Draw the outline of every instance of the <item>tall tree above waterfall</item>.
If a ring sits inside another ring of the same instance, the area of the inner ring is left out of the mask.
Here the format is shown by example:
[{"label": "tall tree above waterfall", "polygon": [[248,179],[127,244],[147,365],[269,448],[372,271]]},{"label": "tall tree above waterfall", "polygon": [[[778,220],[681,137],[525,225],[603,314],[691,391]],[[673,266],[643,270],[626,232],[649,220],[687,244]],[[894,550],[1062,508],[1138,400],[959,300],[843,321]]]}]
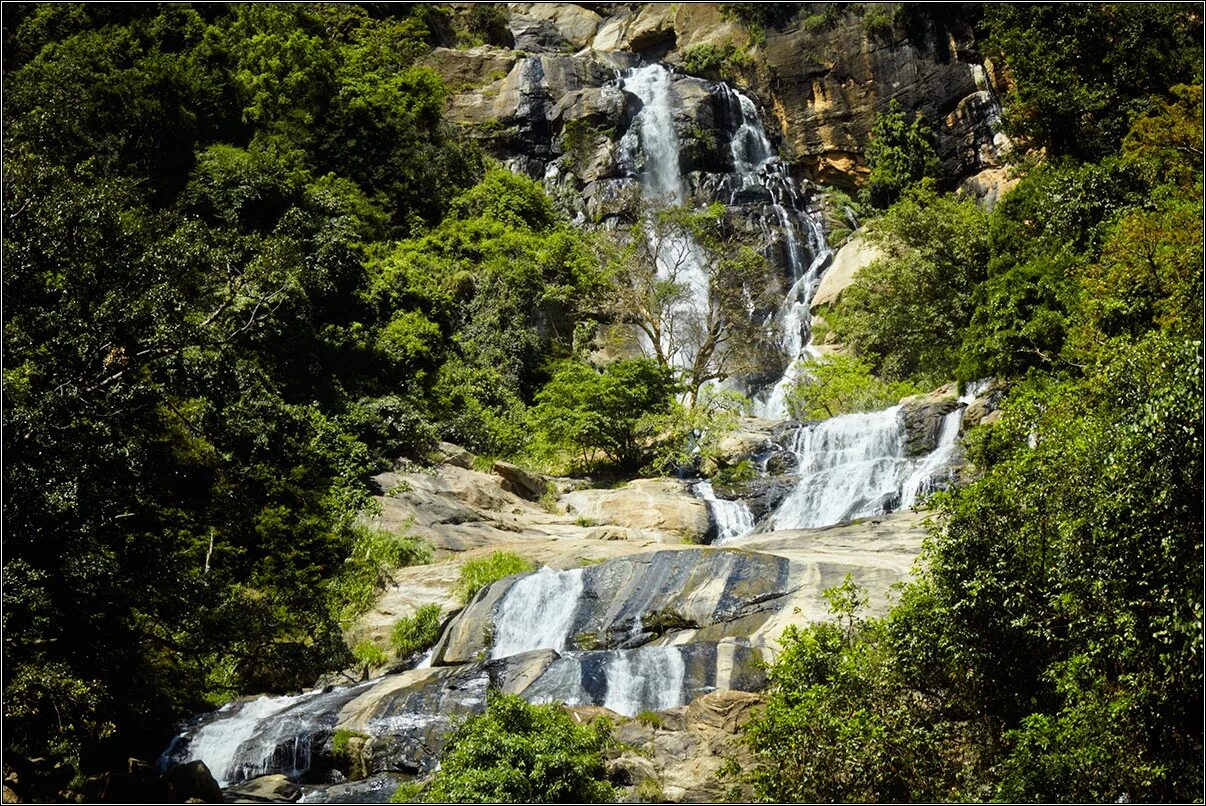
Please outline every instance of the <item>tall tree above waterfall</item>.
[{"label": "tall tree above waterfall", "polygon": [[606,256],[615,278],[605,306],[613,318],[635,327],[642,337],[636,346],[648,356],[679,374],[693,404],[703,384],[757,369],[763,333],[748,313],[751,305],[775,305],[769,289],[764,290],[765,298],[755,298],[765,262],[749,239],[736,232],[725,219],[724,206],[715,203],[699,212],[677,207],[658,210],[646,209],[639,222],[626,232],[619,233]]}]

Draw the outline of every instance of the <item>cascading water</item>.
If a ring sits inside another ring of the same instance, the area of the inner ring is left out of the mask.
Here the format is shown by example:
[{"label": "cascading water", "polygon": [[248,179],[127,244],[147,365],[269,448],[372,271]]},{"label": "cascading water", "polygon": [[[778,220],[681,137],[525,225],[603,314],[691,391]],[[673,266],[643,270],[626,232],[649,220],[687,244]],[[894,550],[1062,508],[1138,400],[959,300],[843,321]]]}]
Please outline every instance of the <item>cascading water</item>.
[{"label": "cascading water", "polygon": [[616,652],[607,667],[607,694],[602,706],[626,716],[634,716],[644,710],[661,710],[681,705],[684,690],[685,664],[678,647],[645,647],[634,650],[621,650]]},{"label": "cascading water", "polygon": [[[810,346],[811,315],[809,305],[819,283],[821,274],[831,255],[820,223],[801,209],[799,190],[787,167],[775,154],[752,99],[722,84],[727,99],[731,118],[740,121],[730,145],[737,186],[731,188],[730,203],[736,202],[740,194],[759,187],[768,197],[784,241],[784,249],[790,280],[789,289],[775,317],[782,351],[788,360],[784,373],[775,383],[755,395],[753,402],[754,415],[768,419],[786,418],[786,393],[799,377],[799,360],[817,353]],[[801,242],[799,224],[807,231],[807,249]]]},{"label": "cascading water", "polygon": [[491,658],[500,658],[537,649],[562,650],[566,643],[583,589],[583,569],[556,571],[546,566],[514,583],[499,603],[495,618],[494,641]]},{"label": "cascading water", "polygon": [[[669,70],[658,63],[630,70],[621,79],[622,87],[640,98],[643,107],[621,141],[622,161],[635,171],[644,190],[665,206],[682,205],[686,194],[681,170],[679,142],[674,125],[674,98]],[[688,333],[703,327],[706,322],[709,302],[709,281],[704,254],[699,244],[685,234],[673,233],[659,240],[650,226],[646,231],[653,249],[658,279],[674,282],[688,289],[683,299],[673,308],[671,326],[663,329],[660,348],[673,365],[681,369],[691,368],[695,360]]]},{"label": "cascading water", "polygon": [[376,681],[366,681],[361,684],[328,690],[320,689],[291,696],[266,696],[247,701],[228,704],[205,719],[203,724],[176,737],[160,759],[163,768],[194,760],[203,761],[220,786],[226,786],[264,774],[282,772],[295,776],[309,770],[314,736],[325,736],[334,725],[335,717],[341,707]]},{"label": "cascading water", "polygon": [[710,481],[704,480],[694,486],[693,491],[696,496],[706,502],[710,516],[716,527],[716,537],[713,545],[721,545],[749,534],[755,528],[755,519],[747,504],[739,500],[727,500],[717,498]]}]

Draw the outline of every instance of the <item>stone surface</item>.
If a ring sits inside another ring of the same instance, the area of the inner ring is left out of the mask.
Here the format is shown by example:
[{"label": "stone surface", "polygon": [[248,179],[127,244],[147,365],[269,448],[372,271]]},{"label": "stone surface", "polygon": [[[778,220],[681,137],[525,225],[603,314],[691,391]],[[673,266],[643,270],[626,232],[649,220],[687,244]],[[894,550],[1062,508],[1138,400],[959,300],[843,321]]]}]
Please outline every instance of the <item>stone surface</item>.
[{"label": "stone surface", "polygon": [[441,462],[466,470],[472,470],[473,467],[474,455],[465,449],[451,443],[445,442],[440,442],[437,446]]},{"label": "stone surface", "polygon": [[[620,755],[607,761],[607,767],[616,782],[633,790],[645,780],[653,780],[662,787],[662,800],[669,802],[727,802],[731,782],[722,781],[717,774],[727,759],[734,759],[741,767],[752,763],[751,754],[739,740],[738,730],[745,725],[762,701],[758,695],[741,691],[719,691],[703,695],[688,705],[659,712],[656,720],[623,719],[600,709],[582,707],[569,709],[576,720],[586,723],[605,715],[615,723],[615,735],[627,748]],[[751,793],[742,790],[737,800],[748,799]]]},{"label": "stone surface", "polygon": [[672,479],[638,479],[621,488],[612,490],[582,490],[569,493],[561,498],[560,502],[569,513],[598,524],[606,524],[635,529],[649,529],[672,533],[687,541],[701,542],[708,533],[709,523],[706,505],[690,493],[682,482]]},{"label": "stone surface", "polygon": [[538,500],[548,492],[549,486],[548,480],[540,474],[529,471],[509,462],[499,460],[494,462],[492,472],[503,478],[503,489],[515,494],[533,501]]},{"label": "stone surface", "polygon": [[811,306],[815,310],[823,306],[830,306],[837,302],[842,293],[853,283],[858,273],[884,254],[881,248],[867,239],[865,233],[858,231],[837,251],[830,265],[825,271],[812,299]]},{"label": "stone surface", "polygon": [[296,802],[301,798],[303,793],[300,787],[285,775],[278,773],[255,778],[232,787],[227,788],[226,796],[228,803],[233,795],[235,802]]},{"label": "stone surface", "polygon": [[205,763],[198,760],[180,764],[167,771],[163,777],[163,782],[170,790],[177,802],[195,798],[208,803],[216,803],[222,800],[221,790]]},{"label": "stone surface", "polygon": [[904,427],[905,443],[905,452],[907,456],[916,457],[932,452],[937,446],[943,418],[960,405],[956,400],[956,391],[952,383],[926,394],[907,397],[901,400],[901,415]]},{"label": "stone surface", "polygon": [[1009,175],[1009,168],[987,168],[978,173],[968,177],[959,184],[957,191],[960,195],[969,196],[986,210],[991,210],[995,204],[1016,186],[1020,180]]},{"label": "stone surface", "polygon": [[[570,649],[633,647],[644,644],[673,629],[702,629],[714,625],[741,622],[747,631],[755,628],[788,594],[789,565],[781,558],[759,553],[725,549],[689,549],[663,551],[622,557],[583,569],[583,589],[568,630]],[[496,611],[511,587],[523,576],[519,575],[496,582],[481,591],[450,623],[435,648],[433,664],[469,663],[488,654]],[[744,633],[721,629],[709,633],[708,640]]]}]

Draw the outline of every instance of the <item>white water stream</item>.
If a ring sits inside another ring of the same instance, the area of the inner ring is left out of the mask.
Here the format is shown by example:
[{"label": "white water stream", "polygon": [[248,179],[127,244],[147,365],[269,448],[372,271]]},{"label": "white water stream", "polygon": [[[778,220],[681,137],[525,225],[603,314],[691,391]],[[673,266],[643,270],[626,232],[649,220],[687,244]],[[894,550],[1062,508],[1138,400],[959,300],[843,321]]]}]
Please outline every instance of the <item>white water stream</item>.
[{"label": "white water stream", "polygon": [[711,517],[716,525],[717,533],[713,545],[719,545],[730,542],[751,533],[755,526],[755,519],[747,504],[739,500],[717,499],[711,481],[705,480],[696,484],[693,489],[695,495],[706,502]]},{"label": "white water stream", "polygon": [[499,603],[495,618],[492,658],[499,658],[539,649],[561,650],[565,647],[583,589],[583,569],[556,571],[546,566],[514,583]]}]

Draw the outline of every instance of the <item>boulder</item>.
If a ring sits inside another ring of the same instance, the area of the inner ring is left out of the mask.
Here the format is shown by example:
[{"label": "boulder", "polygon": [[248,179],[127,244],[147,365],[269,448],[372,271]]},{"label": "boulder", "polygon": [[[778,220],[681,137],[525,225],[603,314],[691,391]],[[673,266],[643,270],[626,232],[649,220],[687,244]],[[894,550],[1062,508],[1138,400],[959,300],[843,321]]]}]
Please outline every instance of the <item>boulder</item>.
[{"label": "boulder", "polygon": [[301,799],[303,792],[291,779],[282,774],[273,774],[258,777],[226,789],[228,800],[232,795],[236,802],[296,802]]},{"label": "boulder", "polygon": [[[712,625],[742,622],[740,628],[713,630],[711,640],[755,629],[762,615],[774,610],[787,593],[788,563],[780,557],[730,549],[685,549],[651,552],[617,558],[568,573],[580,574],[580,587],[565,585],[570,600],[544,603],[548,608],[571,608],[573,612],[565,626],[566,646],[571,649],[604,649],[639,646],[665,634],[682,629],[702,630]],[[488,585],[451,621],[434,650],[433,662],[438,665],[472,662],[490,653],[497,616],[511,588],[527,575],[516,575]]]},{"label": "boulder", "polygon": [[194,760],[177,765],[166,772],[162,779],[176,802],[184,802],[194,799],[208,803],[217,803],[222,801],[222,792],[204,761]]},{"label": "boulder", "polygon": [[630,482],[627,486],[612,490],[579,490],[563,496],[560,502],[570,514],[585,518],[597,524],[607,524],[629,528],[666,532],[691,542],[702,542],[706,537],[710,526],[706,504],[689,493],[683,482],[673,479],[641,479]]},{"label": "boulder", "polygon": [[881,248],[867,239],[864,232],[860,231],[855,233],[838,251],[822,276],[821,281],[812,299],[811,306],[814,310],[822,306],[830,306],[837,302],[842,293],[853,283],[858,273],[884,254]]},{"label": "boulder", "polygon": [[[515,32],[514,21],[524,18],[547,23],[556,30],[564,44],[579,48],[588,46],[602,22],[600,15],[589,9],[573,3],[513,3],[508,5],[511,12],[512,32]],[[520,49],[528,49],[519,44],[519,37],[516,33],[516,47]]]},{"label": "boulder", "polygon": [[473,470],[474,455],[465,449],[451,443],[445,442],[441,442],[437,445],[440,456],[440,461],[446,464],[468,470]]},{"label": "boulder", "polygon": [[982,207],[987,210],[991,210],[995,204],[1016,186],[1020,180],[1010,176],[1009,169],[1001,167],[987,168],[963,180],[957,188],[957,194],[971,197]]},{"label": "boulder", "polygon": [[922,456],[931,452],[937,447],[944,417],[960,406],[955,397],[954,385],[949,384],[926,394],[907,397],[901,401],[901,415],[903,423],[906,455],[912,457]]},{"label": "boulder", "polygon": [[503,478],[503,489],[533,501],[538,500],[548,492],[550,484],[544,476],[524,469],[516,465],[499,459],[493,465],[492,472]]},{"label": "boulder", "polygon": [[573,46],[552,20],[540,19],[524,14],[512,14],[508,22],[509,28],[513,38],[515,48],[527,52],[557,52]]},{"label": "boulder", "polygon": [[447,86],[454,92],[462,92],[467,89],[488,84],[498,80],[510,73],[519,59],[519,54],[512,50],[488,46],[481,46],[465,50],[446,48],[437,48],[420,60],[420,64],[431,68],[439,74]]},{"label": "boulder", "polygon": [[719,439],[712,452],[718,465],[724,467],[736,465],[741,461],[752,457],[771,442],[777,424],[772,421],[749,418],[742,418],[735,429],[724,435]]}]

